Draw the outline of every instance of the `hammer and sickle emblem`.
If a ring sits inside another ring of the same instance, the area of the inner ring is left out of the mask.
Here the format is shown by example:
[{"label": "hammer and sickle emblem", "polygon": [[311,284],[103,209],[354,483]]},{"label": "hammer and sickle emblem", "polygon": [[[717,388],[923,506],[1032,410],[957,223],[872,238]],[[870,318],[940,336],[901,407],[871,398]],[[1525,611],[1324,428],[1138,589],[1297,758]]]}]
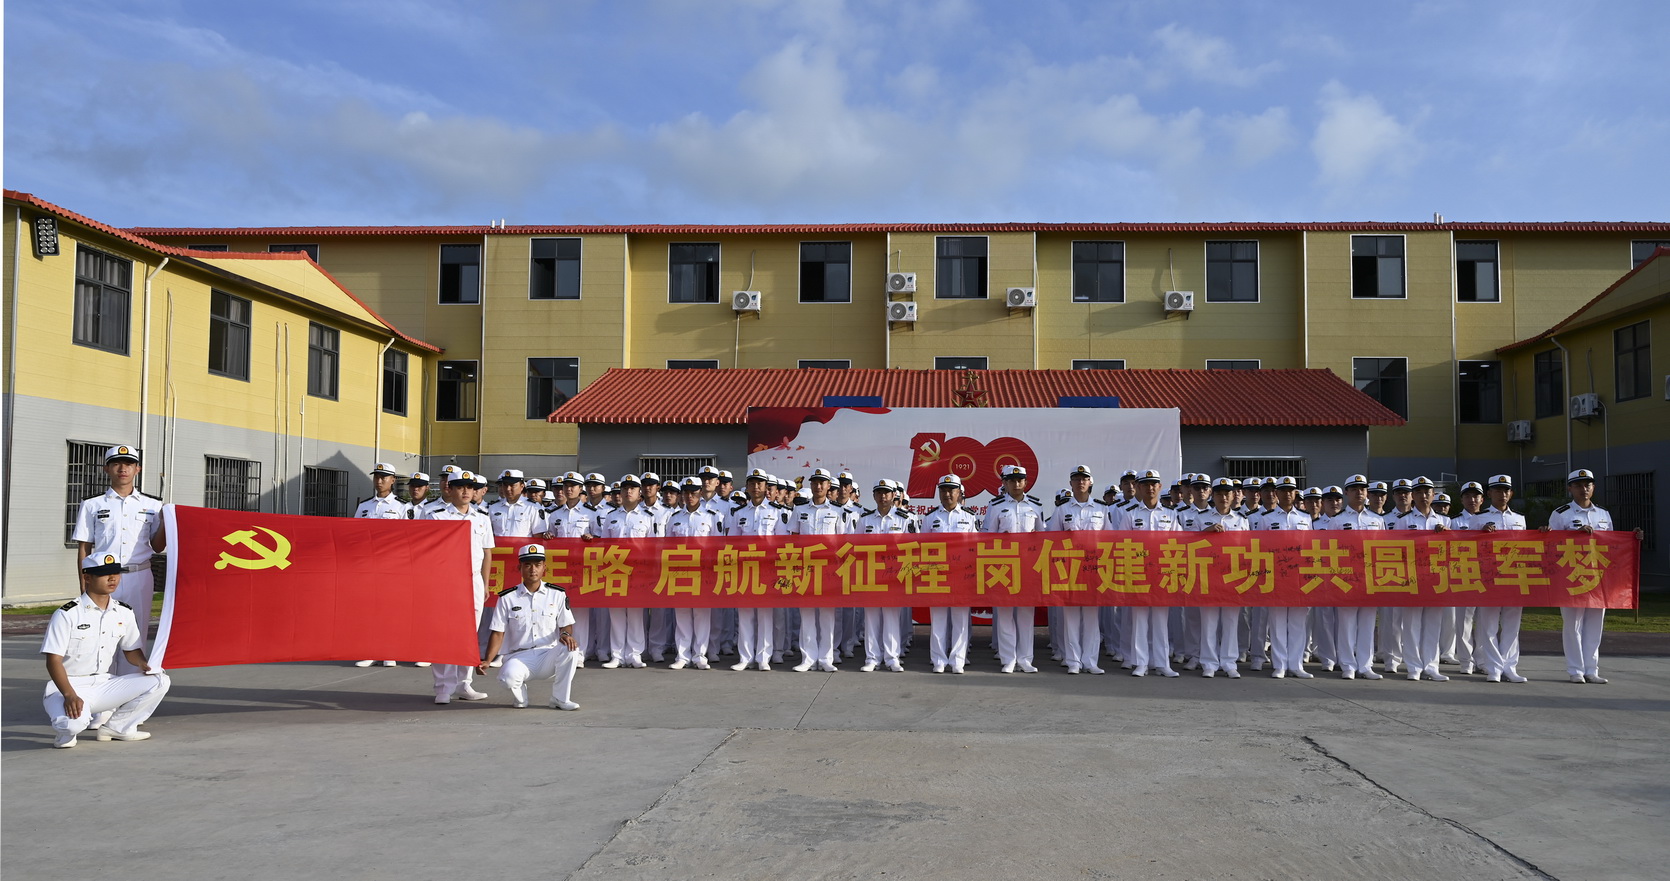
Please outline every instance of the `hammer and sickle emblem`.
[{"label": "hammer and sickle emblem", "polygon": [[219,571],[231,566],[243,569],[287,568],[290,564],[288,557],[291,547],[289,540],[280,534],[264,527],[256,526],[260,531],[266,533],[275,543],[270,547],[256,540],[256,532],[249,530],[235,531],[222,538],[227,544],[245,546],[256,554],[256,558],[238,557],[223,551],[214,567]]}]

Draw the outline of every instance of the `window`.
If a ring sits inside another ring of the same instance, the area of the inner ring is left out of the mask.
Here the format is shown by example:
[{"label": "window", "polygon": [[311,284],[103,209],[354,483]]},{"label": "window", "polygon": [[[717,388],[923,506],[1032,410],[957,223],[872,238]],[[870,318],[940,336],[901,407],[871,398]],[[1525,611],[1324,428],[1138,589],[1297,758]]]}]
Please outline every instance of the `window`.
[{"label": "window", "polygon": [[1458,366],[1459,390],[1458,413],[1460,423],[1493,424],[1502,422],[1502,366],[1500,361],[1459,361]]},{"label": "window", "polygon": [[437,366],[436,419],[440,421],[474,421],[477,417],[477,360],[462,361],[440,361]]},{"label": "window", "polygon": [[1618,530],[1630,530],[1640,528],[1644,531],[1641,547],[1649,551],[1656,549],[1656,520],[1654,484],[1655,472],[1648,471],[1628,474],[1610,475],[1605,478],[1604,493],[1601,499],[1613,517],[1613,527]]},{"label": "window", "polygon": [[529,358],[528,363],[528,373],[526,395],[526,418],[542,420],[578,392],[578,358]]},{"label": "window", "polygon": [[531,240],[530,285],[530,299],[580,299],[581,257],[582,240],[578,238],[536,238]]},{"label": "window", "polygon": [[1407,358],[1360,357],[1353,359],[1354,384],[1357,388],[1406,419],[1408,418],[1407,394]]},{"label": "window", "polygon": [[716,243],[677,243],[669,245],[669,303],[718,303],[720,245]]},{"label": "window", "polygon": [[1242,360],[1220,359],[1208,359],[1205,363],[1207,370],[1259,370],[1262,362],[1258,359]]},{"label": "window", "polygon": [[189,250],[208,252],[229,252],[229,246],[225,244],[191,244],[186,246]]},{"label": "window", "polygon": [[1649,321],[1643,321],[1614,331],[1615,381],[1615,401],[1624,401],[1647,396],[1651,393]]},{"label": "window", "polygon": [[1404,237],[1398,236],[1353,235],[1352,240],[1352,297],[1357,298],[1404,298]]},{"label": "window", "polygon": [[947,357],[935,357],[934,362],[934,370],[987,370],[988,357],[949,356]]},{"label": "window", "polygon": [[1307,460],[1303,457],[1250,457],[1226,456],[1221,458],[1224,464],[1223,476],[1236,478],[1293,476],[1300,486],[1308,485]]},{"label": "window", "polygon": [[273,244],[268,247],[268,253],[292,253],[297,252],[306,253],[313,262],[317,263],[319,258],[319,246],[315,244]]},{"label": "window", "polygon": [[1656,249],[1663,248],[1670,248],[1670,240],[1644,240],[1631,242],[1632,269],[1638,266],[1652,257]]},{"label": "window", "polygon": [[113,444],[92,442],[79,442],[68,441],[66,506],[64,539],[66,546],[72,547],[76,544],[71,539],[79,512],[80,505],[83,500],[103,494],[109,487],[108,479],[103,469],[103,454]]},{"label": "window", "polygon": [[1535,418],[1543,418],[1565,414],[1563,363],[1560,351],[1556,349],[1535,354],[1533,362]]},{"label": "window", "polygon": [[800,246],[800,302],[815,302],[845,303],[851,301],[851,242],[803,242]]},{"label": "window", "polygon": [[309,334],[309,356],[308,395],[336,400],[338,395],[339,373],[339,331],[316,323],[310,323]]},{"label": "window", "polygon": [[303,514],[310,516],[344,517],[349,515],[347,500],[347,472],[341,470],[304,466],[304,483]]},{"label": "window", "polygon": [[716,359],[669,359],[666,363],[668,369],[718,369],[720,362]]},{"label": "window", "polygon": [[209,335],[209,355],[208,368],[211,373],[247,381],[249,376],[251,333],[251,301],[216,290],[211,290],[211,319]]},{"label": "window", "polygon": [[440,258],[439,304],[476,304],[480,302],[481,288],[481,245],[440,245]]},{"label": "window", "polygon": [[696,454],[648,454],[639,457],[639,472],[652,472],[667,480],[696,475],[701,468],[717,465],[716,456],[711,454],[702,455]]},{"label": "window", "polygon": [[850,359],[800,359],[797,366],[802,369],[850,369],[851,365]]},{"label": "window", "polygon": [[1072,364],[1072,370],[1124,370],[1126,363],[1124,359],[1073,359]]},{"label": "window", "polygon": [[260,510],[261,485],[260,462],[225,457],[205,456],[205,475],[204,506],[217,509],[255,512]]},{"label": "window", "polygon": [[406,353],[397,351],[391,348],[383,353],[383,365],[382,408],[384,412],[402,416],[407,415],[408,367],[408,357]]},{"label": "window", "polygon": [[1255,302],[1259,300],[1258,241],[1210,241],[1206,243],[1207,273],[1207,302]]},{"label": "window", "polygon": [[1116,241],[1080,241],[1072,243],[1072,297],[1074,302],[1124,302],[1124,243]]},{"label": "window", "polygon": [[73,326],[74,343],[124,355],[128,354],[132,264],[129,260],[78,245],[77,250]]},{"label": "window", "polygon": [[988,240],[984,237],[938,237],[936,241],[936,298],[951,298],[982,299],[987,298],[987,258]]},{"label": "window", "polygon": [[1456,241],[1457,299],[1462,302],[1495,302],[1500,301],[1498,261],[1498,241]]}]

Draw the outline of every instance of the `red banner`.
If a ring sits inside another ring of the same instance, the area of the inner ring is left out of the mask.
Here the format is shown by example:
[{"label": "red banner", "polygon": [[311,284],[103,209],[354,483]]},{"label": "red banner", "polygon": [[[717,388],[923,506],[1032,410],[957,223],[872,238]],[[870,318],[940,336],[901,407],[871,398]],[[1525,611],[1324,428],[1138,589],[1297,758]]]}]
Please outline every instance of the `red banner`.
[{"label": "red banner", "polygon": [[261,514],[169,505],[163,509],[168,537],[168,581],[158,635],[151,654],[153,666],[169,668],[321,660],[391,659],[474,665],[478,660],[468,525],[462,522],[351,519]]},{"label": "red banner", "polygon": [[[1541,606],[1635,608],[1639,581],[1638,541],[1631,532],[1342,531],[1193,533],[1105,532],[1012,534],[924,534],[547,541],[547,583],[563,588],[575,607],[1224,606]],[[528,539],[502,539],[492,558],[489,590],[517,584],[515,548]]]}]

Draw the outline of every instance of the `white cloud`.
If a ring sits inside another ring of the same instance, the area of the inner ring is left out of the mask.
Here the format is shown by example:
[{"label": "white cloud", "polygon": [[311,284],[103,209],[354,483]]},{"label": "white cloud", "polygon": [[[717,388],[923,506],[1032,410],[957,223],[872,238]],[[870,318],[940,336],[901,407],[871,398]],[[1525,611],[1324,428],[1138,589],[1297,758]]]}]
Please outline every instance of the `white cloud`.
[{"label": "white cloud", "polygon": [[1219,124],[1229,135],[1233,144],[1232,158],[1237,164],[1245,166],[1254,165],[1282,152],[1298,140],[1286,107],[1272,107],[1256,115],[1233,114],[1220,119]]},{"label": "white cloud", "polygon": [[1310,145],[1317,162],[1319,181],[1337,196],[1368,182],[1372,172],[1377,184],[1404,177],[1419,159],[1423,150],[1411,126],[1387,112],[1373,95],[1353,95],[1337,81],[1331,81],[1322,88],[1318,103],[1322,115]]},{"label": "white cloud", "polygon": [[1273,61],[1246,67],[1237,62],[1235,49],[1225,39],[1197,33],[1172,22],[1156,31],[1154,37],[1163,51],[1157,60],[1162,67],[1179,70],[1195,79],[1221,85],[1250,86],[1265,74],[1277,69],[1280,65]]}]

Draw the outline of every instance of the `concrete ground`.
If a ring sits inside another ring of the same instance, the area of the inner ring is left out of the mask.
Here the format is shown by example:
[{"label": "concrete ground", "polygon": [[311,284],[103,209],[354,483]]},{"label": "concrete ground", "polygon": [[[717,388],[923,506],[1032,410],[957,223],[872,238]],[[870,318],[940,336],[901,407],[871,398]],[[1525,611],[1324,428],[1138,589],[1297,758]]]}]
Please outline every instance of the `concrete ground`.
[{"label": "concrete ground", "polygon": [[1069,676],[1053,665],[1038,675],[1001,675],[982,650],[966,676],[930,674],[921,637],[904,673],[817,673],[582,669],[574,690],[581,712],[507,708],[503,686],[487,681],[488,702],[432,705],[429,670],[322,663],[180,670],[145,743],[95,743],[54,751],[41,712],[38,637],[6,637],[0,762],[5,804],[0,870],[12,879],[70,876],[141,879],[390,878],[996,878],[1333,879],[1663,878],[1670,810],[1670,664],[1658,657],[1606,657],[1610,685],[1569,685],[1558,656],[1527,656],[1528,685],[1447,682],[1300,680]]}]

